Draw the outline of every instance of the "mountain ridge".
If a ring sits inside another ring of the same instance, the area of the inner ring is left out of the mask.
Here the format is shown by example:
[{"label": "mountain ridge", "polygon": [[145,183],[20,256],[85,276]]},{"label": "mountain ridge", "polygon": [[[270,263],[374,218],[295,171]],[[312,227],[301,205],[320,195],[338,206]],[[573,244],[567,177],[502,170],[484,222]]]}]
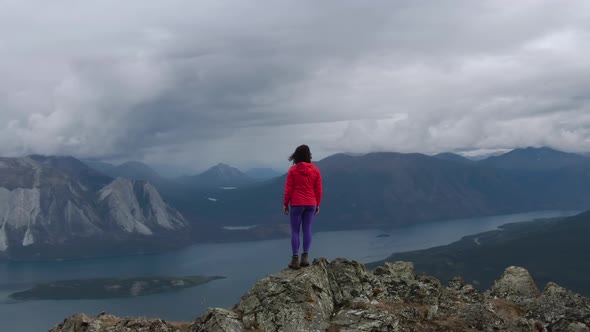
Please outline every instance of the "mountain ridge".
[{"label": "mountain ridge", "polygon": [[[33,156],[20,158],[0,158],[0,209],[3,213],[0,219],[0,257],[15,259],[48,258],[65,258],[61,255],[82,255],[86,246],[91,246],[90,242],[100,243],[141,240],[145,237],[158,242],[160,236],[172,236],[189,226],[183,216],[177,211],[166,204],[155,187],[143,181],[133,181],[121,178],[114,179],[92,169],[73,157],[60,157]],[[70,244],[79,249],[69,252],[62,250]],[[108,252],[109,248],[105,247],[103,252]]]},{"label": "mountain ridge", "polygon": [[255,168],[252,168],[244,172],[246,175],[254,179],[263,181],[278,177],[282,175],[282,173],[277,171],[272,168],[268,167],[259,167]]},{"label": "mountain ridge", "polygon": [[461,155],[455,153],[447,152],[436,154],[432,156],[439,159],[440,159],[452,161],[469,163],[474,162],[474,161],[467,158]]},{"label": "mountain ridge", "polygon": [[224,163],[218,163],[200,174],[189,176],[185,176],[177,179],[178,182],[196,188],[201,188],[205,189],[225,187],[238,187],[255,183],[256,181],[237,168]]},{"label": "mountain ridge", "polygon": [[525,148],[519,148],[498,156],[492,156],[486,159],[479,161],[479,163],[488,166],[507,169],[539,171],[540,170],[551,170],[568,167],[590,162],[589,158],[579,154],[564,152],[547,147],[536,148],[534,147],[529,147]]},{"label": "mountain ridge", "polygon": [[[467,163],[451,161],[416,153],[410,154],[382,152],[362,155],[336,154],[316,162],[324,177],[324,197],[321,214],[317,216],[316,231],[329,230],[393,227],[416,223],[514,213],[537,210],[587,210],[590,199],[590,160],[565,167],[533,171],[498,168],[474,162]],[[275,178],[238,187],[234,182],[220,183],[207,187],[184,186],[170,181],[153,184],[161,197],[156,201],[169,205],[180,213],[190,225],[199,225],[185,236],[193,241],[222,241],[246,239],[260,239],[286,236],[286,230],[283,226],[285,218],[277,208],[281,203],[285,174]],[[45,169],[46,179],[62,185],[52,187],[51,191],[56,198],[65,195],[60,209],[64,209],[67,200],[94,202],[88,209],[98,205],[98,191],[115,180],[78,162],[73,157],[50,157],[34,156],[19,163],[36,163]],[[0,167],[0,185],[9,191],[19,188],[30,188],[37,177],[35,167]],[[221,176],[244,173],[222,163],[210,168],[212,174],[220,170]],[[81,222],[63,230],[77,234],[93,228],[93,223]],[[143,185],[127,185],[127,192],[143,196]],[[246,231],[226,231],[225,226],[247,226],[258,225]],[[25,229],[17,236],[28,243],[34,234]],[[30,200],[37,201],[36,193],[18,189]],[[82,198],[72,198],[72,187]],[[139,232],[143,227],[126,225]],[[73,209],[74,216],[86,209]],[[119,211],[120,215],[130,215],[130,211]],[[156,212],[147,212],[151,218],[156,216]],[[77,180],[67,186],[69,178]],[[103,208],[110,209],[109,205],[103,204]],[[27,206],[25,211],[31,211],[32,207]],[[216,178],[206,174],[204,178]],[[4,241],[4,236],[0,234],[0,241]]]},{"label": "mountain ridge", "polygon": [[83,160],[82,162],[92,169],[114,178],[122,177],[131,180],[147,181],[153,184],[160,184],[170,180],[163,177],[150,166],[142,162],[136,161],[129,161],[116,165],[100,161],[92,160]]},{"label": "mountain ridge", "polygon": [[[336,154],[316,162],[322,173],[325,193],[322,205],[322,212],[317,218],[317,227],[326,230],[396,226],[418,222],[425,222],[554,209],[585,210],[589,208],[590,194],[590,161],[563,168],[538,171],[516,170],[492,167],[474,162],[464,163],[439,159],[434,157],[416,153],[410,154],[382,152],[356,156]],[[275,224],[284,219],[277,211],[283,191],[285,175],[251,187],[211,193],[216,200],[213,204],[203,199],[192,200],[187,210],[179,203],[178,208],[189,217],[198,212],[204,223],[218,224],[237,223],[241,225]]]}]

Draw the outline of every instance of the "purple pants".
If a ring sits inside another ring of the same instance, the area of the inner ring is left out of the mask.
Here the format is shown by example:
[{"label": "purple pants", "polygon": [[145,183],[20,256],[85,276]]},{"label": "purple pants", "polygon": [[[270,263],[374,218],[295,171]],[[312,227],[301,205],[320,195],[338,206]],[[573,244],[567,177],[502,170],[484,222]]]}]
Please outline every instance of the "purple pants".
[{"label": "purple pants", "polygon": [[300,230],[302,227],[303,233],[303,252],[308,254],[312,239],[312,222],[316,208],[315,206],[292,206],[290,213],[291,235],[291,242],[293,255],[298,255],[300,244]]}]

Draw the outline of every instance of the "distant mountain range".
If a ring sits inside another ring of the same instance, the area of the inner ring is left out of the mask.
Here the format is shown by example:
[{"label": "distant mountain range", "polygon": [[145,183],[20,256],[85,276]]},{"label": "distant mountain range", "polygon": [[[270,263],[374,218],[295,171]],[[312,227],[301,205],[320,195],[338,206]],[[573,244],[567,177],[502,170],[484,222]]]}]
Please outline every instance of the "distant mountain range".
[{"label": "distant mountain range", "polygon": [[[374,153],[358,156],[339,154],[328,157],[316,163],[323,175],[325,196],[321,213],[316,224],[319,229],[360,228],[401,225],[421,222],[548,209],[590,209],[590,158],[583,157],[545,148],[515,149],[503,158],[472,162],[446,156],[432,157],[420,154]],[[204,197],[197,197],[191,201],[191,208],[185,209],[187,204],[174,204],[190,218],[198,213],[200,220],[214,224],[231,225],[277,224],[286,220],[280,212],[280,204],[285,176],[249,188],[211,193],[216,200],[211,201]]]},{"label": "distant mountain range", "polygon": [[[182,235],[194,241],[221,241],[265,238],[284,235],[287,231],[286,217],[280,212],[285,175],[256,179],[229,165],[219,164],[198,175],[166,180],[144,163],[131,162],[116,166],[99,162],[83,162],[71,157],[53,157],[31,156],[24,158],[0,158],[0,250],[0,255],[14,257],[31,257],[51,252],[44,249],[81,244],[89,248],[100,238],[102,244],[87,250],[98,254],[106,243],[125,243],[129,246],[109,246],[125,252],[136,252],[138,248],[158,240]],[[329,230],[396,226],[422,222],[550,209],[584,210],[590,208],[590,158],[545,148],[515,149],[504,155],[475,162],[449,153],[430,157],[422,154],[374,153],[363,155],[335,154],[316,163],[322,172],[324,183],[324,199],[314,230]],[[176,246],[188,241],[176,240],[164,245]],[[270,176],[273,172],[258,170],[259,174]]]},{"label": "distant mountain range", "polygon": [[468,157],[449,152],[436,154],[433,157],[444,160],[466,162],[479,162],[479,164],[499,168],[510,169],[533,170],[542,170],[555,169],[559,168],[587,162],[590,154],[584,154],[568,153],[545,147],[537,148],[530,147],[513,150],[505,153],[496,153],[478,156]]},{"label": "distant mountain range", "polygon": [[148,165],[140,162],[134,161],[126,162],[119,165],[114,165],[109,163],[98,161],[84,160],[83,162],[90,167],[113,178],[122,177],[131,180],[137,180],[146,181],[154,184],[158,184],[167,181]]},{"label": "distant mountain range", "polygon": [[506,152],[501,151],[498,151],[494,152],[488,153],[469,155],[464,155],[464,157],[470,160],[475,161],[480,161],[491,157],[498,156],[499,156],[506,153]]},{"label": "distant mountain range", "polygon": [[[539,285],[544,285],[550,280],[590,297],[590,286],[588,282],[590,274],[590,242],[587,237],[590,232],[590,211],[573,217],[506,225],[499,230],[468,236],[459,241],[449,245],[424,250],[394,254],[383,261],[413,261],[418,271],[430,273],[444,281],[448,281],[455,276],[462,275],[467,282],[477,284],[484,290],[494,281],[490,275],[502,270],[507,266],[515,265],[524,267],[534,274]],[[378,266],[383,262],[376,262],[369,266]]]},{"label": "distant mountain range", "polygon": [[198,190],[226,187],[238,187],[251,184],[280,176],[282,174],[270,168],[254,168],[244,172],[239,169],[223,163],[220,163],[208,169],[202,173],[169,178],[164,177],[147,164],[136,161],[132,161],[117,165],[95,160],[84,160],[83,162],[92,168],[102,173],[110,176],[114,178],[120,177],[132,180],[138,180],[147,181],[159,187],[168,187],[176,185],[181,185],[186,188]]},{"label": "distant mountain range", "polygon": [[[202,223],[210,220],[202,211],[202,202],[207,205],[216,201],[219,192],[238,189],[243,190],[253,187],[278,177],[279,173],[270,168],[257,168],[244,172],[232,166],[222,163],[216,165],[199,174],[174,178],[165,178],[161,176],[148,165],[140,162],[129,162],[116,166],[105,162],[89,161],[83,161],[89,166],[114,178],[120,177],[129,179],[146,181],[153,184],[163,196],[165,200],[178,209],[193,223]],[[227,237],[226,232],[222,232],[219,236]],[[193,234],[199,238],[204,234]],[[234,234],[228,238],[234,238]]]},{"label": "distant mountain range", "polygon": [[575,166],[580,166],[587,165],[590,161],[588,157],[579,154],[563,152],[548,148],[527,148],[523,149],[517,149],[499,156],[493,156],[479,162],[484,165],[499,168],[515,170],[540,171],[555,170]]},{"label": "distant mountain range", "polygon": [[267,180],[281,176],[283,174],[271,168],[253,168],[249,170],[244,173],[251,178],[258,180]]},{"label": "distant mountain range", "polygon": [[435,158],[443,160],[461,162],[467,163],[471,163],[474,162],[474,161],[458,154],[452,153],[446,152],[448,153],[440,153],[433,156]]},{"label": "distant mountain range", "polygon": [[189,225],[179,212],[165,203],[154,186],[144,181],[134,181],[122,178],[114,179],[95,170],[72,157],[55,157],[31,156],[22,158],[0,158],[0,257],[33,259],[78,257],[122,253],[152,251],[159,243],[164,246],[181,242]]},{"label": "distant mountain range", "polygon": [[230,188],[250,185],[256,182],[255,180],[236,168],[222,163],[220,163],[199,174],[191,176],[185,176],[175,180],[177,182],[192,188],[203,188],[207,189],[214,188]]}]

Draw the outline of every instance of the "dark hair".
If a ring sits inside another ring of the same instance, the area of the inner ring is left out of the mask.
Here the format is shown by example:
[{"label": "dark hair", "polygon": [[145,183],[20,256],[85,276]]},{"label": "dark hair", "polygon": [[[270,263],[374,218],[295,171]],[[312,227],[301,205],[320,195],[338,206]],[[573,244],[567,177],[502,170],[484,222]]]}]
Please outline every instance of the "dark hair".
[{"label": "dark hair", "polygon": [[296,149],[294,153],[288,158],[288,160],[293,162],[293,164],[296,164],[300,162],[306,162],[310,163],[311,162],[312,154],[311,154],[309,146],[305,145],[301,145],[296,148]]}]

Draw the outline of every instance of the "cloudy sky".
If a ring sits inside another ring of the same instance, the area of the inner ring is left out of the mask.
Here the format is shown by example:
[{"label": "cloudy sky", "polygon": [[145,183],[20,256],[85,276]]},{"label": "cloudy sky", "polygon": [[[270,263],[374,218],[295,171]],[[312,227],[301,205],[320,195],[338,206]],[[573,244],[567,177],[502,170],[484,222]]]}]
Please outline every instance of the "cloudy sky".
[{"label": "cloudy sky", "polygon": [[434,153],[444,151],[486,151],[527,146],[550,146],[569,151],[590,151],[590,2],[586,0],[556,1],[458,1],[362,1],[126,0],[79,1],[75,0],[0,0],[0,155],[13,156],[33,153],[63,154],[108,160],[136,160],[200,170],[220,161],[243,167],[268,165],[279,168],[289,167],[286,158],[299,143],[310,144],[316,160],[336,152],[392,151]]}]

